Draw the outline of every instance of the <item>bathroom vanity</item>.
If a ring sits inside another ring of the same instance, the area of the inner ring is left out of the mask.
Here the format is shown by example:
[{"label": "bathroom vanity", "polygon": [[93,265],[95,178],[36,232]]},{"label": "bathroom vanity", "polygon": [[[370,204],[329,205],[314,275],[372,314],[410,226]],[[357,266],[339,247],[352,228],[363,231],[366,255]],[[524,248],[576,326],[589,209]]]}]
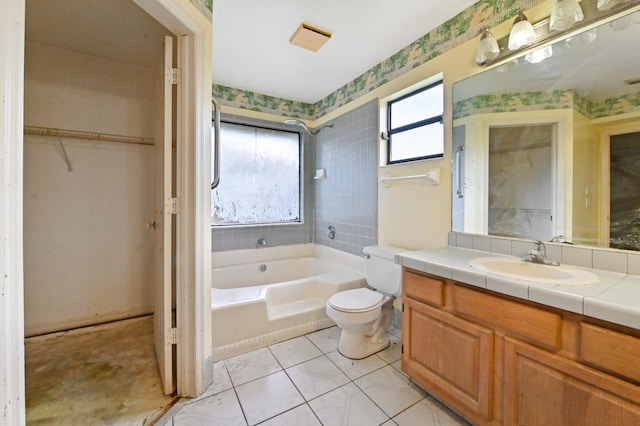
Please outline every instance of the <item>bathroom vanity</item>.
[{"label": "bathroom vanity", "polygon": [[625,275],[593,270],[599,277],[598,289],[589,290],[536,284],[496,277],[468,266],[470,259],[482,256],[483,252],[450,248],[444,250],[401,255],[396,260],[403,265],[403,340],[402,369],[415,381],[476,424],[533,425],[639,425],[640,418],[640,328],[632,326],[639,317],[639,312],[626,312],[622,321],[609,321],[530,300],[538,287],[547,295],[557,292],[557,300],[583,298],[578,311],[587,305],[584,294],[594,295],[623,281]]}]

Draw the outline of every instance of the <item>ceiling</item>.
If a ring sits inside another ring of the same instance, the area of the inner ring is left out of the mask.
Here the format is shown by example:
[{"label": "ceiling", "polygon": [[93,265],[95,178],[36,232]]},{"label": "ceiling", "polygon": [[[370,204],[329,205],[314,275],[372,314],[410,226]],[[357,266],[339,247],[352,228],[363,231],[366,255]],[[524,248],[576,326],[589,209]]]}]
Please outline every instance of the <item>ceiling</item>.
[{"label": "ceiling", "polygon": [[160,63],[164,54],[163,46],[165,33],[170,36],[170,32],[138,6],[129,0],[26,0],[26,12],[25,37],[27,41],[92,56],[106,58],[140,66],[155,67]]},{"label": "ceiling", "polygon": [[[254,0],[213,0],[213,83],[301,102],[315,103],[346,84],[476,2],[478,0],[449,0],[445,2],[430,0]],[[317,53],[290,44],[289,39],[302,22],[333,34],[331,38]]]}]

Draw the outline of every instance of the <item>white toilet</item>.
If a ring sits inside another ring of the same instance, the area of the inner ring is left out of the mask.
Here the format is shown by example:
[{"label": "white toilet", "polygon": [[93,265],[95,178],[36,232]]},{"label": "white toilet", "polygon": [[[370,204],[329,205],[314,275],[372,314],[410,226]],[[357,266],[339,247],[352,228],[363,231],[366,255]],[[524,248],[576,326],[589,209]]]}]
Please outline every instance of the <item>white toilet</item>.
[{"label": "white toilet", "polygon": [[394,262],[395,255],[406,250],[393,247],[372,246],[363,248],[366,259],[366,272],[368,285],[376,291],[368,288],[360,288],[338,292],[329,299],[326,306],[326,314],[342,329],[338,349],[343,356],[353,359],[361,359],[384,349],[389,346],[389,340],[385,337],[385,333],[392,321],[393,305],[395,298],[401,295],[401,266]]}]

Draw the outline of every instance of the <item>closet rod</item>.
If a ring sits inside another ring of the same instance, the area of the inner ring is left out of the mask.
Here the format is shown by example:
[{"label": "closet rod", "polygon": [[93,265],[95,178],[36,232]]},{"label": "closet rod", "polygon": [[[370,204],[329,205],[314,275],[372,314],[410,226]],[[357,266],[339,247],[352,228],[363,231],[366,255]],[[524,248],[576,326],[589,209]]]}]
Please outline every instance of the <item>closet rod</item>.
[{"label": "closet rod", "polygon": [[154,145],[154,140],[148,138],[129,136],[110,134],[91,132],[62,129],[33,126],[24,126],[24,134],[40,136],[48,136],[62,138],[72,138],[93,140],[123,143],[141,145]]}]

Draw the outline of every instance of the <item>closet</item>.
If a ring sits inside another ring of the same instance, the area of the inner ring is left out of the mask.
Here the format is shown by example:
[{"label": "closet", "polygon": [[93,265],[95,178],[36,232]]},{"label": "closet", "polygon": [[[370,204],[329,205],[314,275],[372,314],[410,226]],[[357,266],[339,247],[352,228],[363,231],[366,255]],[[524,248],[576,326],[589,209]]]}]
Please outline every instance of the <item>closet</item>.
[{"label": "closet", "polygon": [[153,313],[153,295],[155,230],[163,205],[157,182],[162,160],[156,141],[162,136],[164,68],[164,38],[169,32],[130,0],[67,0],[60,2],[28,0],[26,14],[25,75],[24,200],[25,336],[32,336]]}]

